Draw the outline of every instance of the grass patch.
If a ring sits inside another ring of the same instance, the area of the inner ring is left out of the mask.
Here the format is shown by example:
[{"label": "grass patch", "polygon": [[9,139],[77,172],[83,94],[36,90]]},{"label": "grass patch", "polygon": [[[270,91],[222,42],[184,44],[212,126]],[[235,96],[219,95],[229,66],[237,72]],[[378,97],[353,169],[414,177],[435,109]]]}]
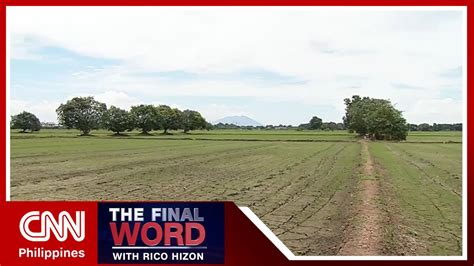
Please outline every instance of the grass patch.
[{"label": "grass patch", "polygon": [[[461,188],[461,179],[453,178],[461,175],[461,166],[462,160],[461,145],[450,144],[448,148],[438,145],[380,143],[370,143],[370,152],[377,162],[385,169],[386,173],[382,178],[382,182],[387,184],[393,194],[392,200],[396,203],[397,209],[388,209],[395,215],[401,216],[404,224],[398,225],[403,227],[406,235],[399,238],[409,237],[419,245],[425,247],[422,254],[416,255],[461,255],[462,215],[462,199],[457,193]],[[401,229],[395,232],[402,233]]]}]

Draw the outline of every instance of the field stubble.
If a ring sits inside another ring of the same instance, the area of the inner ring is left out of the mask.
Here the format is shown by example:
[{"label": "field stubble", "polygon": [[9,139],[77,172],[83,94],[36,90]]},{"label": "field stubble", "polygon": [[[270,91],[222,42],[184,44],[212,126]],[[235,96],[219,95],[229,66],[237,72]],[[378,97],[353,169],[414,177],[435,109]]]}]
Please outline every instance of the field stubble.
[{"label": "field stubble", "polygon": [[[174,136],[180,140],[162,139],[159,135],[150,137],[116,138],[101,133],[94,137],[79,138],[67,131],[46,131],[39,134],[11,134],[11,200],[230,200],[241,206],[249,206],[296,255],[336,255],[349,241],[358,237],[353,229],[365,198],[361,185],[368,177],[378,181],[378,192],[370,202],[380,216],[382,247],[377,251],[382,255],[448,255],[459,254],[461,239],[461,144],[371,143],[363,146],[353,135],[338,133],[331,137],[310,133],[285,134],[280,132],[266,135],[258,133],[241,137],[234,132],[214,133],[207,135]],[[368,155],[373,168],[369,174],[364,172]],[[263,141],[244,141],[251,137]],[[198,136],[209,140],[192,140]],[[318,141],[304,142],[307,137]],[[225,141],[230,135],[234,141]]]}]

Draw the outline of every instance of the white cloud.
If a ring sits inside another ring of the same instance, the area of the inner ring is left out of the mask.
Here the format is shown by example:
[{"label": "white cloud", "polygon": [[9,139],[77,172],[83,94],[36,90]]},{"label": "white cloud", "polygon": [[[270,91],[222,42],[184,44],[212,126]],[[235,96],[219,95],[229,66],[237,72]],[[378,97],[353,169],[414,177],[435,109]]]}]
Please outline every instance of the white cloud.
[{"label": "white cloud", "polygon": [[140,104],[141,103],[139,99],[130,96],[123,92],[113,91],[107,91],[102,93],[94,95],[96,100],[107,104],[107,106],[112,106],[112,105],[120,108],[128,110],[131,106]]},{"label": "white cloud", "polygon": [[43,122],[57,122],[57,117],[56,110],[59,105],[74,97],[79,96],[94,96],[96,100],[105,103],[109,106],[113,105],[128,110],[131,106],[136,105],[141,103],[138,99],[130,96],[125,93],[121,92],[113,91],[108,91],[96,94],[90,93],[81,93],[68,97],[62,99],[57,101],[49,101],[45,100],[37,101],[28,101],[17,99],[11,99],[11,116],[19,113],[25,111],[33,113]]},{"label": "white cloud", "polygon": [[42,59],[41,55],[35,53],[36,47],[29,43],[25,40],[24,36],[14,36],[16,37],[12,38],[11,45],[11,57],[17,59],[32,59],[37,60]]},{"label": "white cloud", "polygon": [[[414,108],[427,102],[444,101],[439,90],[451,80],[439,74],[462,65],[462,29],[460,12],[396,11],[365,11],[355,8],[350,11],[330,10],[314,7],[8,7],[8,23],[13,34],[13,58],[35,56],[34,50],[23,36],[35,36],[41,43],[61,47],[83,55],[120,60],[120,65],[96,69],[86,69],[73,73],[71,86],[79,92],[87,92],[122,107],[127,107],[138,102],[138,95],[160,102],[161,98],[169,96],[253,97],[262,101],[281,102],[297,102],[316,105],[330,104],[340,111],[333,117],[341,117],[344,109],[342,99],[358,94],[391,99],[399,104],[414,121],[428,118]],[[264,84],[243,80],[202,79],[175,83],[156,77],[137,76],[133,73],[161,71],[182,71],[205,75],[215,73],[233,73],[250,68],[259,69],[293,77],[307,82],[297,84],[275,83]],[[454,114],[440,113],[438,119],[459,121]],[[393,84],[404,84],[406,88],[397,87]]]},{"label": "white cloud", "polygon": [[[374,70],[381,73],[411,73],[411,69],[422,66],[429,69],[437,67],[427,63],[442,59],[447,64],[459,65],[460,53],[453,45],[460,45],[460,20],[448,20],[434,28],[412,29],[407,26],[402,31],[397,28],[397,24],[416,25],[424,21],[423,11],[418,15],[405,12],[322,12],[316,7],[293,8],[257,7],[226,8],[196,7],[192,8],[164,7],[9,7],[9,22],[15,35],[33,34],[56,45],[87,55],[125,60],[134,66],[147,69],[166,70],[178,69],[201,72],[212,71],[229,71],[252,65],[280,72],[313,77],[333,73],[337,69],[342,72],[347,69],[354,73],[369,74]],[[421,57],[411,61],[413,54],[438,55]],[[404,69],[400,69],[398,63],[409,60]],[[324,44],[327,48],[320,50],[315,43]],[[335,52],[326,54],[327,49]]]},{"label": "white cloud", "polygon": [[40,121],[45,122],[57,122],[57,115],[55,111],[60,104],[60,102],[46,101],[34,101],[34,102],[19,100],[11,99],[11,115],[15,115],[21,112],[25,111],[30,112],[36,115]]},{"label": "white cloud", "polygon": [[410,107],[404,114],[407,120],[412,123],[422,123],[426,122],[447,123],[462,122],[462,102],[458,100],[448,99],[435,99],[419,100],[415,105]]}]

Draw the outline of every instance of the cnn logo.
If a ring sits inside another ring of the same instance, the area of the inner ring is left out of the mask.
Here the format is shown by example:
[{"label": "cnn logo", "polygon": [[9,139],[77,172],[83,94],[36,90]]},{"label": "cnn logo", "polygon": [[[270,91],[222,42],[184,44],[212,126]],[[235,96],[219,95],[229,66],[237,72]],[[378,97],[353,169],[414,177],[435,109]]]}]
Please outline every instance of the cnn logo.
[{"label": "cnn logo", "polygon": [[[49,240],[52,233],[58,241],[63,242],[68,238],[68,233],[78,242],[84,240],[85,236],[85,211],[76,211],[75,218],[74,220],[69,213],[65,211],[60,212],[56,220],[51,212],[45,211],[41,213],[38,211],[32,211],[25,214],[22,218],[19,225],[20,231],[23,237],[29,241],[38,242],[44,242]],[[39,226],[33,227],[37,230],[31,230],[32,226],[31,226],[33,222],[39,222]]]}]

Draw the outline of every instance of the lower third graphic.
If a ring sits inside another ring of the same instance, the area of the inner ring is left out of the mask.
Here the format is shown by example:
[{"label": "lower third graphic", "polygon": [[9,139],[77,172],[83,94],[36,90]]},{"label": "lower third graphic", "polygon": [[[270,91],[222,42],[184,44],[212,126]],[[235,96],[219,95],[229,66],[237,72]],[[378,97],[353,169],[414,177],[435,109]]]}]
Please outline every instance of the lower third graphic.
[{"label": "lower third graphic", "polygon": [[176,263],[191,263],[195,264],[224,263],[224,203],[99,203],[98,214],[98,256],[98,263],[108,264],[147,263],[161,263],[165,264]]}]

